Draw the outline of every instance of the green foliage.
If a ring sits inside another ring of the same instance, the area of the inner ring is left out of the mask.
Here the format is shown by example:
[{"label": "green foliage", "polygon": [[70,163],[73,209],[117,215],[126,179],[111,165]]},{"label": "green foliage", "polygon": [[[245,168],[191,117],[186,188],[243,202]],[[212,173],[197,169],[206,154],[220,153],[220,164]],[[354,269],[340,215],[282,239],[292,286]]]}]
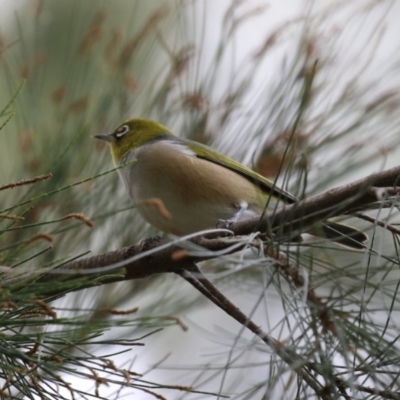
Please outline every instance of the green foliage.
[{"label": "green foliage", "polygon": [[[335,34],[335,24],[346,6],[327,8],[278,27],[253,48],[238,56],[236,40],[244,28],[263,13],[246,10],[239,2],[232,2],[218,20],[218,41],[209,27],[206,2],[118,1],[62,1],[31,2],[16,13],[11,29],[1,32],[0,61],[0,159],[0,271],[2,281],[16,279],[0,290],[0,396],[55,398],[88,396],[69,383],[74,376],[93,383],[91,394],[98,394],[106,383],[118,388],[123,385],[145,392],[163,388],[191,391],[189,387],[162,386],[132,375],[132,369],[112,362],[125,349],[138,344],[162,327],[181,323],[164,316],[189,310],[200,302],[176,280],[162,277],[110,287],[99,287],[76,294],[67,292],[97,281],[90,275],[61,278],[49,284],[39,280],[45,268],[60,266],[89,252],[97,254],[135,243],[155,233],[137,215],[112,168],[108,148],[90,138],[93,134],[110,131],[123,120],[137,116],[153,117],[176,133],[213,146],[273,179],[282,170],[277,182],[301,198],[371,171],[365,169],[383,165],[399,143],[398,90],[382,84],[381,77],[364,77],[381,36],[376,28],[350,57],[340,52],[355,27],[361,28],[372,12],[383,17],[374,19],[375,28],[381,27],[385,13],[376,8],[360,8],[343,24],[341,35]],[[202,266],[226,292],[240,299],[263,321],[272,335],[306,358],[325,379],[326,387],[340,376],[356,391],[357,384],[396,391],[399,354],[396,329],[398,266],[398,238],[375,226],[366,253],[355,253],[322,244],[283,246],[279,249],[303,274],[310,287],[316,288],[335,324],[336,335],[322,327],[318,310],[304,300],[308,285],[301,290],[276,267],[274,259],[254,251],[215,260]],[[308,387],[298,385],[294,375],[282,361],[253,339],[224,326],[223,343],[205,365],[194,365],[194,377],[187,372],[191,358],[180,359],[185,373],[183,383],[225,394],[237,390],[236,398],[313,397]],[[116,315],[112,311],[142,302],[138,315]],[[396,58],[385,70],[385,77],[398,76],[398,62]],[[383,217],[393,222],[397,210],[395,205]],[[303,95],[311,75],[314,82]],[[246,376],[248,384],[236,387]],[[340,76],[337,65],[348,74]],[[57,384],[67,392],[57,393]]]}]

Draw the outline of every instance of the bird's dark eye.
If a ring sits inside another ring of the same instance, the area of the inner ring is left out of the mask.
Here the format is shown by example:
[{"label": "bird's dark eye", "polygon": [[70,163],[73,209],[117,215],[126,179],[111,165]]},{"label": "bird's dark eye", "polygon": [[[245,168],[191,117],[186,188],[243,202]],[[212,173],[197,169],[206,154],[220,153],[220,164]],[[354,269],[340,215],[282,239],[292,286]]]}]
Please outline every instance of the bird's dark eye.
[{"label": "bird's dark eye", "polygon": [[120,138],[126,134],[129,130],[129,126],[128,125],[124,125],[120,127],[119,127],[117,131],[115,132],[115,136],[118,138]]}]

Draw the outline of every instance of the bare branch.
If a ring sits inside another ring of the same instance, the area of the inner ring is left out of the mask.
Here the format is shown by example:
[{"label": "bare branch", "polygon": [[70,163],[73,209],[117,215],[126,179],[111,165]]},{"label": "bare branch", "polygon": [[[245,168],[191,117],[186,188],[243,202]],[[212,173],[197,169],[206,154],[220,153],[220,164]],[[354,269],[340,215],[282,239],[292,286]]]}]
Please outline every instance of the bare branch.
[{"label": "bare branch", "polygon": [[[206,255],[191,256],[189,252],[182,253],[182,248],[178,245],[168,245],[168,241],[157,238],[150,238],[141,243],[103,254],[85,258],[70,262],[62,266],[59,273],[71,273],[75,271],[79,274],[94,273],[98,276],[106,275],[110,272],[110,268],[101,272],[101,268],[115,265],[115,270],[123,270],[119,276],[105,277],[99,284],[142,278],[161,273],[175,273],[191,266],[193,261],[198,262],[218,257],[212,253],[227,249],[226,254],[239,251],[248,244],[244,243],[233,247],[231,241],[217,237],[221,234],[215,232],[190,240],[196,245],[204,249],[209,250]],[[331,217],[347,213],[355,209],[377,201],[376,190],[369,190],[372,186],[376,188],[395,188],[400,178],[400,166],[378,173],[374,174],[350,184],[339,187],[301,201],[292,205],[285,206],[273,213],[268,214],[265,219],[254,218],[232,224],[230,230],[236,235],[247,235],[257,230],[263,232],[280,229],[280,233],[288,233],[297,230],[301,231],[318,221]],[[34,272],[21,276],[19,280],[24,279],[34,274],[42,275],[41,281],[57,279],[57,269],[48,269]],[[1,283],[2,287],[15,283],[15,278],[5,280]],[[183,255],[177,258],[177,254]]]},{"label": "bare branch", "polygon": [[[6,279],[0,284],[3,288],[40,274],[39,283],[57,280],[64,274],[64,281],[81,276],[88,275],[92,278],[78,287],[73,287],[67,290],[78,290],[95,285],[141,278],[160,273],[177,273],[194,286],[199,291],[236,320],[259,337],[289,366],[322,398],[327,398],[333,393],[327,394],[315,378],[314,373],[308,371],[313,370],[302,357],[266,333],[222,294],[201,272],[195,263],[220,256],[219,252],[232,253],[252,244],[247,241],[239,242],[219,237],[216,231],[191,240],[192,244],[204,249],[204,255],[199,252],[195,255],[183,247],[158,238],[150,238],[139,244],[103,254],[73,261],[65,264],[58,268],[50,268],[25,274],[15,278]],[[354,210],[398,194],[398,183],[400,175],[400,166],[371,176],[350,184],[339,187],[289,206],[284,207],[262,219],[255,218],[235,223],[230,227],[234,235],[246,235],[256,231],[267,232],[278,232],[283,235],[296,231],[301,231],[315,223],[337,215],[350,213]],[[271,246],[264,248],[265,254],[274,259],[286,277],[298,287],[304,286],[304,282],[295,267]],[[312,288],[308,288],[307,299],[316,308],[323,327],[335,334],[336,328],[326,307],[316,295]],[[60,295],[60,289],[50,289],[46,296]],[[348,386],[342,382],[343,390]]]},{"label": "bare branch", "polygon": [[[255,227],[262,232],[275,230],[279,228],[284,233],[289,233],[299,230],[301,231],[319,221],[322,221],[332,217],[350,213],[355,209],[364,207],[369,204],[381,201],[384,194],[391,195],[398,192],[397,186],[400,186],[400,165],[391,169],[368,176],[352,183],[335,188],[323,193],[281,208],[273,213],[268,213],[266,217],[260,221],[258,217],[234,223],[230,228],[237,235],[246,235],[254,231]],[[375,190],[370,188],[384,188],[384,191]],[[392,192],[390,189],[396,189]]]}]

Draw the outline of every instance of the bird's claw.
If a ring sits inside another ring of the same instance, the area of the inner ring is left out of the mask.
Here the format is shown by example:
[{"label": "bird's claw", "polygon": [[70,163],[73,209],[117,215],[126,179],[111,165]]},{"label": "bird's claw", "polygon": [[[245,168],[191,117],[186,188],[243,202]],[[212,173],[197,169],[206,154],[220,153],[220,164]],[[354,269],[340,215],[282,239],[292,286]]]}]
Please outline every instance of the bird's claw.
[{"label": "bird's claw", "polygon": [[236,219],[232,218],[227,220],[219,219],[219,220],[216,227],[219,229],[230,229],[231,225],[235,222],[236,222]]}]

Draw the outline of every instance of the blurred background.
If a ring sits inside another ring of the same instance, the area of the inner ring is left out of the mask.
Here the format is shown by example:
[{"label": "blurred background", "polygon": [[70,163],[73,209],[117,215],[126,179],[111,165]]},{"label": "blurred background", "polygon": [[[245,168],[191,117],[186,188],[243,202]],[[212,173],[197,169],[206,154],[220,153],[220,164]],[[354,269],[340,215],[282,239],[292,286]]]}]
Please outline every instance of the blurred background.
[{"label": "blurred background", "polygon": [[[205,143],[247,165],[302,198],[398,164],[399,135],[400,1],[245,1],[77,0],[0,0],[0,186],[52,172],[52,179],[2,191],[0,264],[25,272],[60,263],[89,254],[98,254],[133,244],[160,232],[144,223],[126,194],[115,171],[102,175],[113,168],[108,148],[90,135],[110,131],[127,118],[142,116],[158,120],[178,135]],[[33,398],[41,393],[48,398],[70,398],[74,389],[76,398],[84,397],[84,392],[110,399],[134,395],[139,399],[155,398],[155,393],[169,399],[192,399],[225,396],[236,399],[292,398],[297,391],[296,380],[279,358],[175,275],[99,287],[70,294],[53,303],[58,322],[28,322],[16,310],[35,296],[34,288],[9,290],[3,299],[4,353],[14,352],[15,362],[3,354],[0,377],[10,396]],[[368,232],[371,238],[367,252],[352,252],[334,244],[320,243],[285,247],[284,252],[336,313],[342,332],[341,342],[324,346],[326,353],[315,355],[347,375],[376,387],[396,389],[394,374],[377,372],[371,349],[385,349],[394,339],[396,329],[398,265],[397,238],[382,228],[352,218],[347,221]],[[272,261],[249,250],[238,255],[224,257],[201,264],[203,270],[233,302],[274,336],[307,354],[315,346],[312,318],[301,291],[278,275]],[[21,378],[18,368],[28,365],[19,355],[32,349],[35,343],[40,343],[38,375]],[[369,213],[396,224],[397,207]],[[299,110],[309,77],[313,83],[304,109]],[[129,310],[138,307],[137,313],[115,316],[109,309]],[[144,375],[140,383],[131,375],[128,386],[125,369]],[[312,398],[306,388],[301,388],[297,398]],[[395,361],[399,355],[394,344],[390,356]],[[294,131],[292,126],[301,111],[300,123]],[[366,373],[356,367],[375,365]],[[18,300],[15,308],[5,302]],[[182,385],[181,390],[164,385]],[[134,346],[136,339],[145,346]]]}]

